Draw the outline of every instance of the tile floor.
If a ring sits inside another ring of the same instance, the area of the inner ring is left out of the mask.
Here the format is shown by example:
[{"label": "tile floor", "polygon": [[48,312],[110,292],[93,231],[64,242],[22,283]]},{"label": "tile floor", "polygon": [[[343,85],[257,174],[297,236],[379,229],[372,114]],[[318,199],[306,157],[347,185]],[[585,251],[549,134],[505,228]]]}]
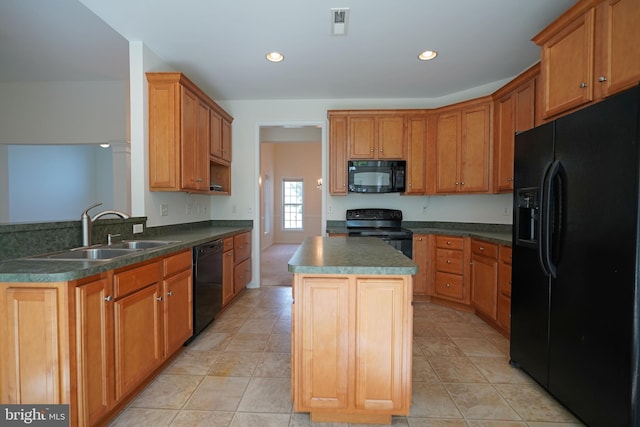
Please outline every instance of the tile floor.
[{"label": "tile floor", "polygon": [[[110,427],[133,426],[179,426],[286,427],[317,426],[348,427],[348,424],[311,423],[308,414],[294,412],[290,396],[290,319],[291,287],[274,286],[247,290],[215,321],[198,337],[111,423]],[[393,417],[393,426],[448,427],[566,427],[583,425],[524,374],[508,365],[508,341],[474,315],[427,303],[415,303],[414,310],[413,401],[409,417]]]}]

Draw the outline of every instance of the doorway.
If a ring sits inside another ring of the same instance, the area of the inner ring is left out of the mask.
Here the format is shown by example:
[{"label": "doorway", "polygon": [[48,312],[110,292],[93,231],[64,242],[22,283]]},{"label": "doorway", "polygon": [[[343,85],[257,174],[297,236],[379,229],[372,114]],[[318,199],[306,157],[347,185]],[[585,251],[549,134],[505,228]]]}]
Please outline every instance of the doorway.
[{"label": "doorway", "polygon": [[260,286],[290,286],[292,277],[288,270],[287,262],[306,237],[322,235],[325,229],[324,203],[325,197],[324,180],[324,124],[313,124],[297,125],[260,125],[259,132],[260,172],[259,179],[259,210]]}]

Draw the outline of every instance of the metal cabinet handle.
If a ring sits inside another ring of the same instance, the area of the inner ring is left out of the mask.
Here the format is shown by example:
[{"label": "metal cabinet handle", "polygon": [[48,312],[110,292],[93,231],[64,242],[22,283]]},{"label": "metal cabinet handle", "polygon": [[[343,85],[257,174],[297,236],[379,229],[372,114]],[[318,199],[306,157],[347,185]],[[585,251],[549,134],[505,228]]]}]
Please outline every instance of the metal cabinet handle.
[{"label": "metal cabinet handle", "polygon": [[608,80],[607,77],[603,76],[600,76],[598,79],[599,82],[606,82]]},{"label": "metal cabinet handle", "polygon": [[581,88],[585,88],[587,87],[587,83],[583,82],[581,83],[580,83],[579,87]]},{"label": "metal cabinet handle", "polygon": [[465,183],[463,182],[459,183],[462,185],[465,185]]},{"label": "metal cabinet handle", "polygon": [[173,294],[174,294],[172,290],[171,290],[169,291],[168,292],[168,296],[173,296]]},{"label": "metal cabinet handle", "polygon": [[450,288],[450,284],[448,283],[445,284],[446,288]]},{"label": "metal cabinet handle", "polygon": [[104,301],[109,302],[111,302],[113,300],[113,296],[109,295],[110,296],[106,296],[104,299]]},{"label": "metal cabinet handle", "polygon": [[449,259],[447,259],[446,262],[447,264],[451,264],[451,260]]},{"label": "metal cabinet handle", "polygon": [[451,245],[451,241],[447,241],[446,243],[447,245]]},{"label": "metal cabinet handle", "polygon": [[486,249],[483,247],[479,247],[480,252],[481,251],[484,251]]},{"label": "metal cabinet handle", "polygon": [[159,301],[163,301],[163,297],[161,296],[156,298],[158,302]]}]

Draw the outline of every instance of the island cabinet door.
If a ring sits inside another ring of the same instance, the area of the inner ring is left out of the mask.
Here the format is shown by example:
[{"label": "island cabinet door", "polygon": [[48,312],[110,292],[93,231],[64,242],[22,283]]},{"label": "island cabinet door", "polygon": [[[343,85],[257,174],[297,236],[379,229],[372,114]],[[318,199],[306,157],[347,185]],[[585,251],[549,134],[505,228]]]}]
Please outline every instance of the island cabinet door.
[{"label": "island cabinet door", "polygon": [[351,318],[354,314],[354,290],[347,277],[304,277],[296,276],[294,314],[297,326],[294,331],[294,350],[296,354],[294,358],[296,383],[294,387],[296,411],[304,411],[323,408],[339,409],[348,407],[348,392],[352,375],[349,366],[349,351],[352,347],[352,339],[350,331]]},{"label": "island cabinet door", "polygon": [[411,285],[401,278],[358,278],[356,286],[357,290],[356,307],[357,318],[356,323],[356,408],[368,410],[409,410],[411,395],[406,395],[411,373],[411,351],[407,350],[412,338],[412,323],[411,306],[405,302],[412,300],[406,292],[411,292]]}]

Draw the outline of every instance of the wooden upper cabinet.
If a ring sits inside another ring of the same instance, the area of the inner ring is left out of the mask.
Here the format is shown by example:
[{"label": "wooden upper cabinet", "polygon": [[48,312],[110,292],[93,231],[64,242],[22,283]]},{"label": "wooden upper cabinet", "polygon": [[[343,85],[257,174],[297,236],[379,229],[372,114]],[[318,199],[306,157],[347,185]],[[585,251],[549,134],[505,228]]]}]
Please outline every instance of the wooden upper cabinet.
[{"label": "wooden upper cabinet", "polygon": [[636,84],[640,81],[640,32],[638,27],[640,22],[640,2],[636,0],[607,0],[602,3],[601,9],[603,14],[602,41],[602,63],[596,76],[598,82],[602,89],[603,96],[607,96],[621,91]]},{"label": "wooden upper cabinet", "polygon": [[636,0],[581,0],[532,39],[541,47],[541,93],[543,100],[542,118],[548,119],[563,113],[570,112],[588,103],[630,87],[640,81],[640,33],[637,28],[640,20],[640,3]]},{"label": "wooden upper cabinet", "polygon": [[331,195],[347,195],[347,116],[334,116],[329,113],[329,190]]},{"label": "wooden upper cabinet", "polygon": [[364,116],[356,115],[348,117],[349,155],[349,159],[404,159],[404,117],[401,113],[391,115],[376,115]]},{"label": "wooden upper cabinet", "polygon": [[427,118],[426,113],[418,115],[411,115],[406,118],[407,163],[406,180],[406,189],[405,194],[424,194],[426,191],[426,156],[427,134]]},{"label": "wooden upper cabinet", "polygon": [[491,138],[492,132],[492,103],[489,97],[485,97],[440,110],[431,116],[434,131],[431,135],[432,141],[430,145],[432,154],[430,168],[432,177],[430,193],[470,193],[489,192],[491,188],[490,175],[491,160],[490,156],[492,144]]},{"label": "wooden upper cabinet", "polygon": [[[180,73],[147,73],[149,88],[149,185],[151,191],[182,191],[211,194],[230,193],[231,133],[230,128],[233,118],[221,108],[185,76]],[[210,191],[210,183],[223,185],[222,191]]]},{"label": "wooden upper cabinet", "polygon": [[211,110],[210,115],[210,155],[216,159],[225,162],[231,162],[231,123],[215,111]]},{"label": "wooden upper cabinet", "polygon": [[513,164],[515,133],[529,130],[535,126],[536,82],[539,71],[539,64],[536,64],[493,95],[495,100],[494,107],[494,189],[498,192],[507,192],[513,190]]}]

